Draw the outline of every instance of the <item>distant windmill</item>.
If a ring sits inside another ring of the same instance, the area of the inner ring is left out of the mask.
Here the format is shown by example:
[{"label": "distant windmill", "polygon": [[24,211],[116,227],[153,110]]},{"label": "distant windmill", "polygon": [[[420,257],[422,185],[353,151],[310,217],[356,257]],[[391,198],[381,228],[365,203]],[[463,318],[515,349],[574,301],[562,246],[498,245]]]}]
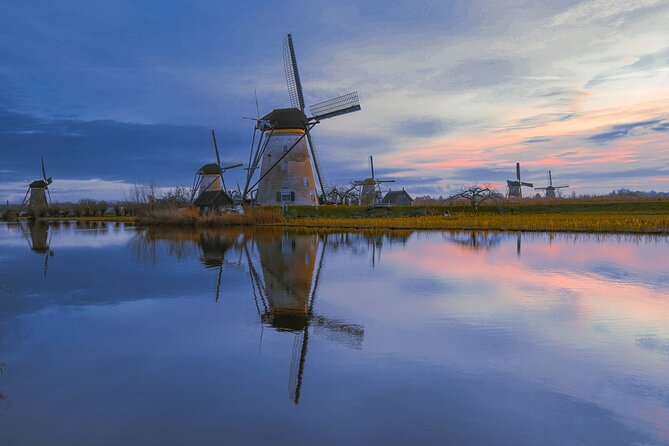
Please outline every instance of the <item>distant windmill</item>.
[{"label": "distant windmill", "polygon": [[522,198],[522,186],[530,187],[534,187],[532,183],[522,182],[521,178],[520,169],[520,163],[516,163],[516,181],[507,180],[507,198]]},{"label": "distant windmill", "polygon": [[371,177],[365,179],[360,181],[356,181],[352,184],[361,188],[360,197],[360,205],[365,206],[372,206],[381,202],[381,184],[393,182],[396,180],[387,180],[377,179],[375,176],[373,160],[372,155],[370,158]]},{"label": "distant windmill", "polygon": [[47,209],[51,200],[49,189],[49,185],[52,184],[52,178],[46,176],[45,164],[43,158],[41,158],[41,162],[42,180],[36,180],[30,183],[21,205],[19,212],[20,213],[26,205],[32,210],[37,213],[39,213]]},{"label": "distant windmill", "polygon": [[[257,203],[263,205],[289,204],[294,205],[319,205],[319,197],[325,201],[325,191],[322,171],[311,133],[312,128],[322,120],[361,110],[357,91],[313,105],[309,107],[310,117],[306,117],[304,98],[293,45],[292,37],[289,33],[283,40],[283,58],[287,84],[292,108],[276,109],[263,117],[256,119],[252,142],[246,181],[242,196],[248,200],[254,197]],[[314,179],[314,171],[320,188],[320,196],[317,191]],[[253,182],[253,177],[260,168],[259,178]],[[255,140],[259,131],[260,136]]]},{"label": "distant windmill", "polygon": [[191,191],[191,202],[203,210],[210,210],[230,206],[234,203],[230,194],[226,188],[223,176],[225,172],[231,169],[242,166],[241,163],[224,166],[221,166],[220,156],[214,130],[212,128],[211,132],[214,152],[216,159],[216,163],[212,163],[206,164],[197,170]]},{"label": "distant windmill", "polygon": [[568,188],[569,186],[570,185],[557,186],[553,186],[552,179],[552,175],[550,169],[548,172],[549,185],[545,187],[534,188],[536,189],[534,190],[545,190],[545,197],[548,198],[555,198],[556,196],[556,189]]}]

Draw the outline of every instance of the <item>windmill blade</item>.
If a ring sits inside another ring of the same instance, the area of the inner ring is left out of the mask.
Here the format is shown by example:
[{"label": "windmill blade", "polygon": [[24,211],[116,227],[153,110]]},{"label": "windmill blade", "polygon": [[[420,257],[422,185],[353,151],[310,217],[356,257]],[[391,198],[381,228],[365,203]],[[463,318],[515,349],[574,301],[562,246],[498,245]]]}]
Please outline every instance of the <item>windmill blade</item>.
[{"label": "windmill blade", "polygon": [[534,183],[520,182],[521,186],[532,187],[534,187],[533,184]]},{"label": "windmill blade", "polygon": [[257,113],[257,119],[260,120],[259,102],[258,100],[257,91],[255,87],[254,88],[254,92],[256,109]]},{"label": "windmill blade", "polygon": [[45,164],[42,156],[41,158],[41,166],[43,179],[46,183],[47,181],[47,179],[45,169]]},{"label": "windmill blade", "polygon": [[552,188],[557,189],[564,188],[568,188],[571,186],[567,185],[564,185],[560,186],[555,186]]},{"label": "windmill blade", "polygon": [[238,164],[233,164],[222,167],[221,166],[221,171],[226,171],[235,168],[243,166],[243,163],[236,163]]},{"label": "windmill blade", "polygon": [[548,172],[549,182],[549,186],[552,186],[552,175],[550,169]]},{"label": "windmill blade", "polygon": [[47,187],[46,190],[48,197],[49,201],[49,205],[52,205],[52,200],[49,189]]},{"label": "windmill blade", "polygon": [[352,92],[347,94],[321,102],[310,106],[309,110],[312,115],[312,119],[319,120],[328,119],[337,116],[361,110],[358,94],[357,92]]},{"label": "windmill blade", "polygon": [[301,82],[297,65],[295,53],[291,34],[287,34],[283,40],[283,57],[285,76],[291,104],[292,108],[297,108],[304,112],[305,107]]},{"label": "windmill blade", "polygon": [[315,328],[315,333],[320,334],[331,340],[350,347],[357,349],[361,348],[364,335],[364,329],[361,325],[348,323],[339,320],[317,315],[313,318],[312,323]]},{"label": "windmill blade", "polygon": [[370,155],[370,160],[371,174],[371,178],[373,179],[375,178],[374,169],[373,160],[373,156]]},{"label": "windmill blade", "polygon": [[517,180],[520,184],[521,181],[520,172],[520,163],[516,163],[516,174]]},{"label": "windmill blade", "polygon": [[217,164],[220,169],[221,166],[219,152],[217,143],[214,130],[215,129],[211,129],[212,138],[213,142],[213,146],[215,153]]}]

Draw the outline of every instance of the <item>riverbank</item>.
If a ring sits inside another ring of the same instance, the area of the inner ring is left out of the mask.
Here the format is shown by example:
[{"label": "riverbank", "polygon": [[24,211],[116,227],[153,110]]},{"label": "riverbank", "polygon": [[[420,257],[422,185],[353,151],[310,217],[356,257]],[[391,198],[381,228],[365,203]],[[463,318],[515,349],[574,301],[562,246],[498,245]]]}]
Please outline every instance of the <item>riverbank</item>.
[{"label": "riverbank", "polygon": [[137,223],[143,225],[239,226],[263,226],[335,229],[362,229],[393,230],[397,229],[434,230],[481,230],[571,232],[669,234],[669,200],[618,202],[588,202],[534,203],[530,204],[516,203],[482,207],[478,213],[472,213],[467,206],[413,207],[375,207],[369,208],[352,206],[290,207],[285,212],[279,208],[253,208],[242,214],[200,215],[193,209],[167,210],[158,210],[137,219]]},{"label": "riverbank", "polygon": [[564,200],[557,202],[503,203],[499,205],[481,207],[478,213],[473,213],[466,205],[435,206],[387,207],[333,206],[307,207],[292,207],[287,209],[262,207],[248,208],[244,214],[212,214],[202,215],[194,208],[144,210],[139,217],[106,216],[102,217],[51,217],[38,219],[45,222],[62,221],[99,221],[118,222],[148,226],[192,226],[205,227],[228,226],[250,226],[331,229],[400,230],[480,230],[607,233],[669,234],[669,200],[613,201],[603,202]]}]

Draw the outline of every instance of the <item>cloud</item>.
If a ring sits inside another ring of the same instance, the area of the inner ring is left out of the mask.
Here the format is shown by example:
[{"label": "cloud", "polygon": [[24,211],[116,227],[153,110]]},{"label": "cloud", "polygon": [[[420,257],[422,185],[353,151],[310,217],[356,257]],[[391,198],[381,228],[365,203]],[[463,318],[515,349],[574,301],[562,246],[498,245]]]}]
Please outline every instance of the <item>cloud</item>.
[{"label": "cloud", "polygon": [[[0,109],[0,144],[4,166],[8,166],[7,172],[0,174],[0,181],[12,181],[20,179],[25,182],[40,176],[40,157],[44,156],[48,174],[55,178],[89,179],[90,177],[131,182],[153,180],[165,185],[187,184],[191,181],[195,171],[200,165],[213,159],[210,130],[201,126],[184,126],[160,124],[139,124],[106,120],[86,121],[71,119],[43,119],[23,113]],[[217,134],[224,162],[245,159],[249,137],[236,130],[224,129]]]},{"label": "cloud", "polygon": [[588,140],[599,143],[607,143],[614,140],[631,136],[636,136],[655,131],[664,132],[669,130],[669,121],[663,122],[662,120],[657,119],[616,125],[611,127],[608,131],[590,136]]}]

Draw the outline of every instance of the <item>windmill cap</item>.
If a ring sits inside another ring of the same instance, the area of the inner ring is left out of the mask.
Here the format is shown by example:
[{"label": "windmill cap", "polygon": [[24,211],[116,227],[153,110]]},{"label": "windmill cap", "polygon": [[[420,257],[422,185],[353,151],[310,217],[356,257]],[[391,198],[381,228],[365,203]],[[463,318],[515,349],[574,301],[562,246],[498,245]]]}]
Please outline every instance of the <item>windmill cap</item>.
[{"label": "windmill cap", "polygon": [[213,163],[209,163],[202,166],[198,171],[198,173],[205,175],[217,175],[221,173],[221,170],[217,164]]},{"label": "windmill cap", "polygon": [[267,121],[276,129],[306,129],[309,121],[306,115],[300,110],[296,108],[285,108],[281,109],[274,109],[273,111],[261,118],[263,121]]},{"label": "windmill cap", "polygon": [[38,189],[46,189],[48,185],[48,184],[46,181],[42,180],[38,180],[34,181],[29,184],[29,188]]}]

